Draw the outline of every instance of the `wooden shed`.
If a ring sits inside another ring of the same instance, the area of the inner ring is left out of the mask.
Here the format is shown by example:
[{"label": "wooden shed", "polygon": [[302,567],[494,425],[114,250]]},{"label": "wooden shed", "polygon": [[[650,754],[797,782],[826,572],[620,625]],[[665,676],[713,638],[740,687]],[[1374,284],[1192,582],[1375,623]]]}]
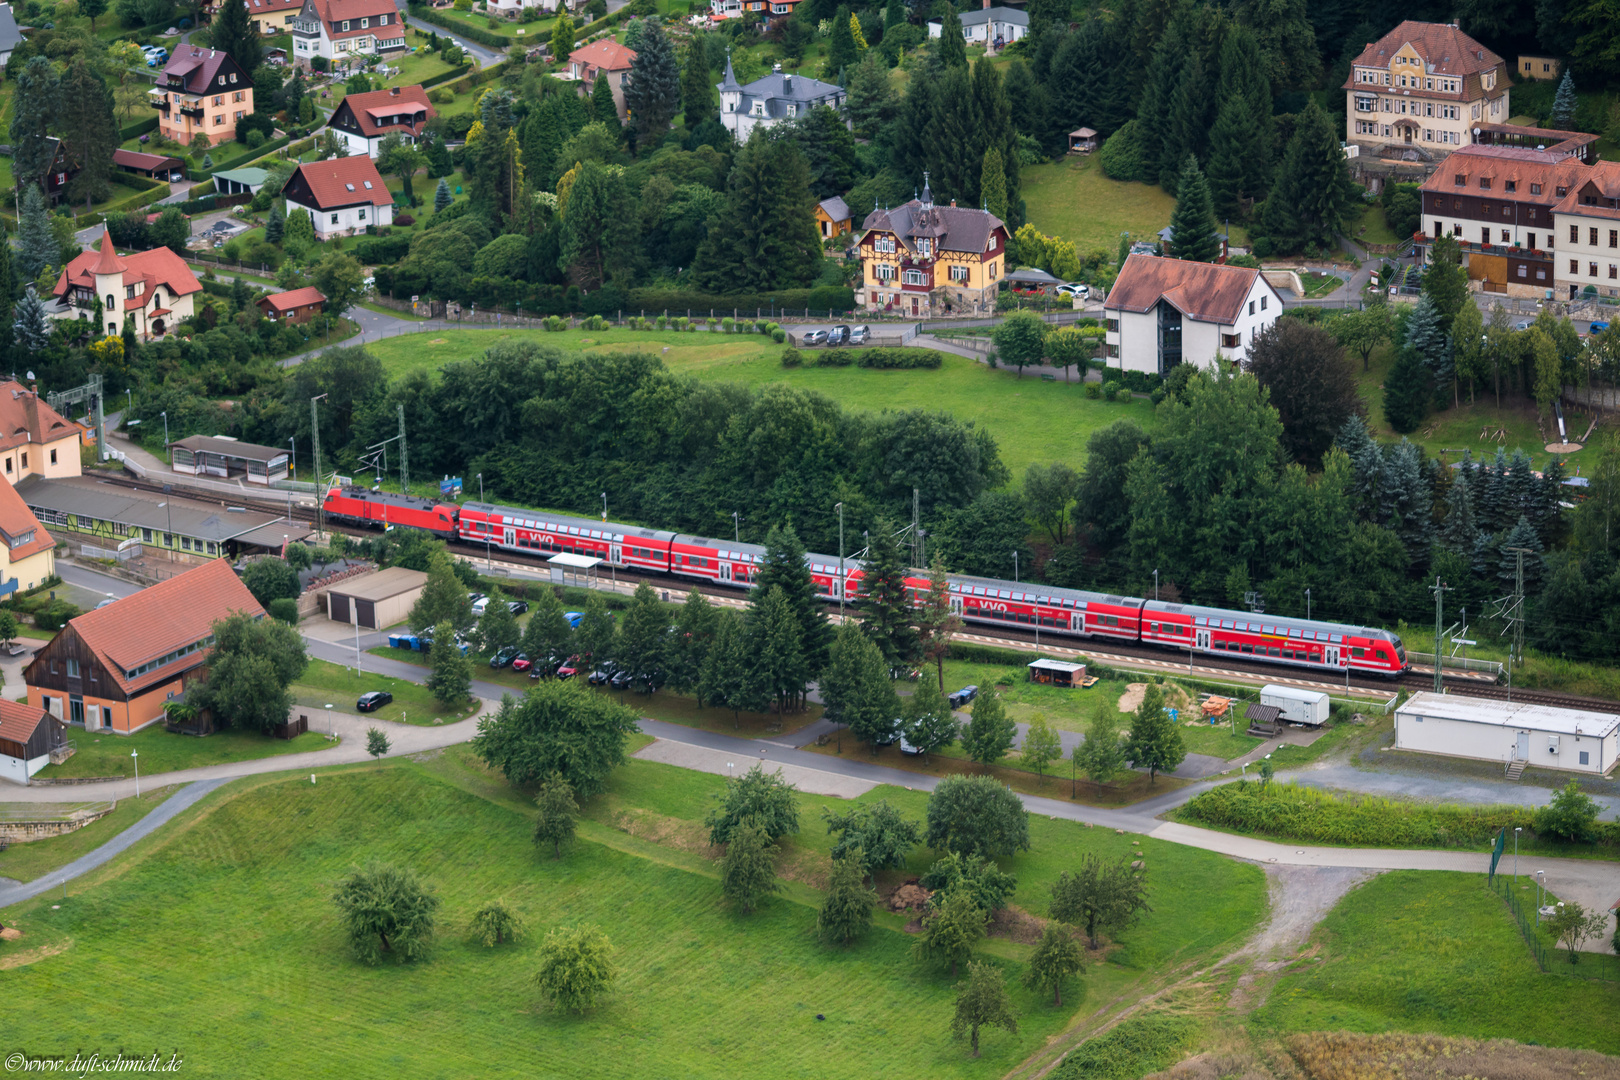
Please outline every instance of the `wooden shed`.
[{"label": "wooden shed", "polygon": [[67,724],[42,708],[0,699],[0,777],[21,784],[27,784],[30,777],[46,765],[63,760],[71,751],[66,735]]},{"label": "wooden shed", "polygon": [[1069,133],[1069,151],[1077,153],[1090,153],[1097,149],[1098,143],[1096,131],[1086,126]]}]

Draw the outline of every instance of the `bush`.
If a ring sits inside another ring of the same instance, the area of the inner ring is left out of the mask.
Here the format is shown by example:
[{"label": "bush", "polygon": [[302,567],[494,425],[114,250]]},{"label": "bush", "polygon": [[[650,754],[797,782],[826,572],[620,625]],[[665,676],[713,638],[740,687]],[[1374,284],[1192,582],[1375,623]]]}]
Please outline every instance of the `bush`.
[{"label": "bush", "polygon": [[448,87],[438,87],[431,91],[429,95],[431,101],[436,104],[441,105],[445,105],[453,103],[455,95]]},{"label": "bush", "polygon": [[812,364],[818,367],[841,367],[850,366],[857,358],[857,354],[841,349],[822,349],[813,354]]},{"label": "bush", "polygon": [[1162,386],[1154,388],[1151,392],[1150,399],[1153,405],[1157,405],[1163,402],[1167,395],[1164,388]]},{"label": "bush", "polygon": [[1102,395],[1102,387],[1100,383],[1088,382],[1084,384],[1084,390],[1085,396],[1089,399],[1100,399]]},{"label": "bush", "polygon": [[281,598],[271,601],[267,608],[268,614],[273,618],[278,619],[290,625],[297,625],[299,618],[297,600],[288,598]]},{"label": "bush", "polygon": [[779,328],[771,330],[771,337],[774,343],[781,344],[786,340],[786,332]]},{"label": "bush", "polygon": [[873,347],[865,350],[859,354],[857,362],[859,367],[877,369],[907,369],[916,368],[937,369],[942,366],[943,354],[936,350],[900,347]]},{"label": "bush", "polygon": [[50,601],[34,615],[34,622],[38,628],[49,631],[56,631],[61,629],[72,619],[81,614],[81,609],[65,600],[58,598]]},{"label": "bush", "polygon": [[786,368],[795,368],[801,366],[803,361],[802,354],[796,347],[789,346],[781,353],[781,365]]},{"label": "bush", "polygon": [[1121,386],[1119,382],[1115,380],[1109,380],[1102,385],[1101,390],[1102,397],[1106,400],[1110,401],[1114,401],[1121,391]]}]

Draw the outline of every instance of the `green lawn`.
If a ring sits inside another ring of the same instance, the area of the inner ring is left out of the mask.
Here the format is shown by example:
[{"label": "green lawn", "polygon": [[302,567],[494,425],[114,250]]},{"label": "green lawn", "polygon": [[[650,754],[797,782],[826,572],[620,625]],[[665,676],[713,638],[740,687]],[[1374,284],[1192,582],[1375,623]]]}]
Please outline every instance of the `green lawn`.
[{"label": "green lawn", "polygon": [[[1102,170],[1097,154],[1065,157],[1052,163],[1023,168],[1020,175],[1029,223],[1042,232],[1074,243],[1081,258],[1095,249],[1107,252],[1111,261],[1117,250],[1121,231],[1129,231],[1133,240],[1156,241],[1159,230],[1169,225],[1175,199],[1157,186],[1111,180]],[[1230,227],[1233,244],[1247,244],[1247,232],[1235,224]]]},{"label": "green lawn", "polygon": [[1384,245],[1401,243],[1405,238],[1399,236],[1392,231],[1388,224],[1382,207],[1374,204],[1365,204],[1358,215],[1347,223],[1345,233],[1359,243]]},{"label": "green lawn", "polygon": [[33,881],[90,852],[137,822],[179,788],[172,786],[144,791],[140,799],[131,798],[120,801],[112,812],[82,828],[58,837],[13,844],[0,853],[0,876],[24,882]]},{"label": "green lawn", "polygon": [[782,348],[757,335],[742,336],[615,329],[606,331],[456,330],[391,338],[366,346],[383,364],[392,379],[419,367],[434,371],[450,362],[472,358],[502,339],[520,338],[563,349],[593,351],[637,349],[659,353],[671,370],[709,380],[742,382],[754,385],[779,382],[818,391],[855,410],[937,409],[983,425],[991,431],[1015,480],[1031,463],[1061,461],[1078,468],[1084,461],[1091,432],[1125,417],[1148,429],[1154,425],[1153,405],[1145,399],[1110,402],[1085,398],[1078,383],[1048,382],[947,354],[939,370],[886,370],[804,367],[784,370],[778,362]]},{"label": "green lawn", "polygon": [[359,695],[372,690],[386,690],[394,696],[392,703],[366,716],[388,721],[409,723],[421,726],[456,722],[472,714],[474,705],[452,710],[439,702],[425,686],[363,670],[358,677],[350,667],[319,660],[311,660],[303,675],[291,688],[299,707],[315,710],[315,714],[309,714],[311,732],[327,730],[322,715],[328,702],[336,709],[353,713]]},{"label": "green lawn", "polygon": [[[1469,449],[1475,458],[1494,457],[1499,445],[1509,454],[1519,447],[1529,453],[1538,471],[1550,458],[1544,447],[1557,438],[1556,421],[1551,428],[1551,439],[1542,436],[1534,403],[1514,393],[1505,373],[1501,407],[1497,407],[1492,383],[1487,381],[1475,386],[1473,405],[1469,403],[1467,386],[1461,388],[1462,406],[1432,413],[1407,438],[1423,447],[1427,456],[1456,462],[1464,449]],[[1395,441],[1401,438],[1384,420],[1382,384],[1394,361],[1394,351],[1385,345],[1371,355],[1371,371],[1361,372],[1358,357],[1352,356],[1373,434],[1382,441]],[[1566,423],[1578,439],[1590,422],[1590,414],[1566,411]],[[1565,457],[1571,475],[1586,455],[1584,451]]]},{"label": "green lawn", "polygon": [[[167,732],[160,722],[130,736],[99,734],[77,730],[70,735],[76,746],[75,753],[60,766],[47,766],[38,774],[43,777],[133,776],[136,759],[143,776],[237,761],[253,760],[285,754],[324,749],[333,744],[311,732],[292,740],[282,740],[254,732],[224,729],[204,738]],[[138,759],[131,758],[132,752],[138,752]]]},{"label": "green lawn", "polygon": [[1353,891],[1327,916],[1312,938],[1321,953],[1301,962],[1278,982],[1267,1003],[1250,1018],[1256,1027],[1281,1033],[1326,1030],[1427,1032],[1483,1038],[1504,1037],[1550,1045],[1620,1053],[1620,1027],[1613,1024],[1615,986],[1539,971],[1505,903],[1485,887],[1482,875],[1409,871],[1386,873]]},{"label": "green lawn", "polygon": [[[898,916],[883,914],[865,941],[850,949],[821,947],[811,933],[829,839],[816,824],[825,799],[803,798],[804,832],[784,845],[785,892],[745,918],[724,905],[698,822],[724,778],[638,762],[618,771],[608,792],[587,805],[580,843],[560,862],[535,852],[528,801],[466,762],[458,747],[425,764],[400,761],[327,772],[318,785],[265,778],[220,791],[65,901],[43,897],[7,914],[25,936],[5,951],[66,948],[6,972],[8,998],[36,1004],[9,1017],[16,1045],[95,1045],[113,1033],[125,1047],[179,1046],[197,1076],[338,1074],[348,1077],[739,1077],[1001,1077],[1080,1016],[1116,1007],[1166,965],[1207,956],[1251,932],[1266,908],[1259,868],[1145,839],[1154,910],[1053,1009],[1018,981],[1029,946],[995,938],[979,947],[1006,970],[1019,1030],[985,1033],[978,1061],[945,1033],[953,998],[950,975],[914,961]],[[370,857],[405,863],[421,872],[441,899],[435,952],[423,963],[366,968],[351,958],[328,895],[344,870]],[[529,988],[539,941],[552,926],[595,923],[613,938],[622,971],[613,994],[587,1016],[558,1015]],[[1017,902],[1043,908],[1051,881],[1088,849],[1119,856],[1133,850],[1127,837],[1039,819],[1031,823],[1034,850],[1010,862],[1019,880]],[[466,940],[474,908],[497,896],[528,914],[530,931],[519,943],[490,950]],[[924,796],[888,788],[874,793],[919,814]]]}]

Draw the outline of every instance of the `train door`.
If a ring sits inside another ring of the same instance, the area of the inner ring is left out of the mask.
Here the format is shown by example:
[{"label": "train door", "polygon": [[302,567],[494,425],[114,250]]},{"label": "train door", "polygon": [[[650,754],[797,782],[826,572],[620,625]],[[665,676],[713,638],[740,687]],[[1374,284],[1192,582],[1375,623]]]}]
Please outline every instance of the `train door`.
[{"label": "train door", "polygon": [[516,546],[516,538],[515,529],[507,526],[504,530],[504,536],[503,545],[509,548]]},{"label": "train door", "polygon": [[1085,616],[1083,612],[1071,612],[1071,628],[1074,633],[1084,633],[1085,629]]},{"label": "train door", "polygon": [[1340,662],[1340,647],[1331,645],[1324,648],[1325,663],[1329,666],[1337,667]]},{"label": "train door", "polygon": [[958,596],[952,596],[950,599],[950,610],[952,615],[960,617],[963,613],[964,607],[963,600]]},{"label": "train door", "polygon": [[1209,629],[1195,629],[1195,648],[1206,651],[1210,649],[1211,643],[1211,637]]},{"label": "train door", "polygon": [[733,579],[733,569],[732,565],[729,561],[721,560],[719,564],[719,581],[730,583]]},{"label": "train door", "polygon": [[615,565],[624,565],[621,545],[615,543],[611,545],[609,561]]}]

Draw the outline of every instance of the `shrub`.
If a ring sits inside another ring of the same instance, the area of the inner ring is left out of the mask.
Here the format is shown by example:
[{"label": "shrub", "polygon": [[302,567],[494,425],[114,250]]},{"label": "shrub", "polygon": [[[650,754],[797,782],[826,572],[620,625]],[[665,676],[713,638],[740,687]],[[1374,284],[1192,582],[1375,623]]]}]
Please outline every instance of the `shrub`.
[{"label": "shrub", "polygon": [[246,145],[251,149],[256,149],[262,146],[267,139],[263,131],[255,129],[248,132]]},{"label": "shrub", "polygon": [[943,353],[935,350],[899,347],[873,347],[860,352],[856,361],[859,367],[877,369],[909,369],[916,368],[937,369],[942,366]]},{"label": "shrub", "polygon": [[394,217],[394,224],[403,227],[407,227],[415,224],[415,220],[414,216],[408,213],[400,213]]},{"label": "shrub", "polygon": [[34,621],[38,628],[49,631],[57,631],[81,613],[81,609],[65,600],[58,598],[52,600],[35,614]]},{"label": "shrub", "polygon": [[813,354],[812,363],[818,367],[840,367],[849,366],[856,360],[856,355],[846,350],[836,349],[824,349]]},{"label": "shrub", "polygon": [[1092,382],[1088,382],[1084,384],[1085,390],[1085,396],[1090,399],[1099,399],[1102,395],[1102,388],[1100,384]]},{"label": "shrub", "polygon": [[1122,390],[1120,383],[1116,380],[1109,380],[1102,385],[1101,390],[1102,397],[1106,400],[1111,401],[1115,400]]},{"label": "shrub", "polygon": [[1161,386],[1153,389],[1150,395],[1150,400],[1155,406],[1163,402],[1166,396],[1166,390]]},{"label": "shrub", "polygon": [[781,353],[781,366],[788,368],[795,368],[801,366],[803,361],[802,354],[796,347],[789,346]]},{"label": "shrub", "polygon": [[271,601],[267,608],[268,615],[291,625],[296,625],[300,619],[296,600],[287,598],[280,598]]},{"label": "shrub", "polygon": [[721,320],[721,325],[724,333],[730,334],[734,332],[736,324],[732,318],[726,317]]},{"label": "shrub", "polygon": [[786,332],[779,328],[771,330],[771,337],[774,343],[781,344],[786,340]]},{"label": "shrub", "polygon": [[436,104],[443,105],[451,104],[455,98],[454,93],[447,87],[439,87],[432,90],[429,96],[431,101]]}]

